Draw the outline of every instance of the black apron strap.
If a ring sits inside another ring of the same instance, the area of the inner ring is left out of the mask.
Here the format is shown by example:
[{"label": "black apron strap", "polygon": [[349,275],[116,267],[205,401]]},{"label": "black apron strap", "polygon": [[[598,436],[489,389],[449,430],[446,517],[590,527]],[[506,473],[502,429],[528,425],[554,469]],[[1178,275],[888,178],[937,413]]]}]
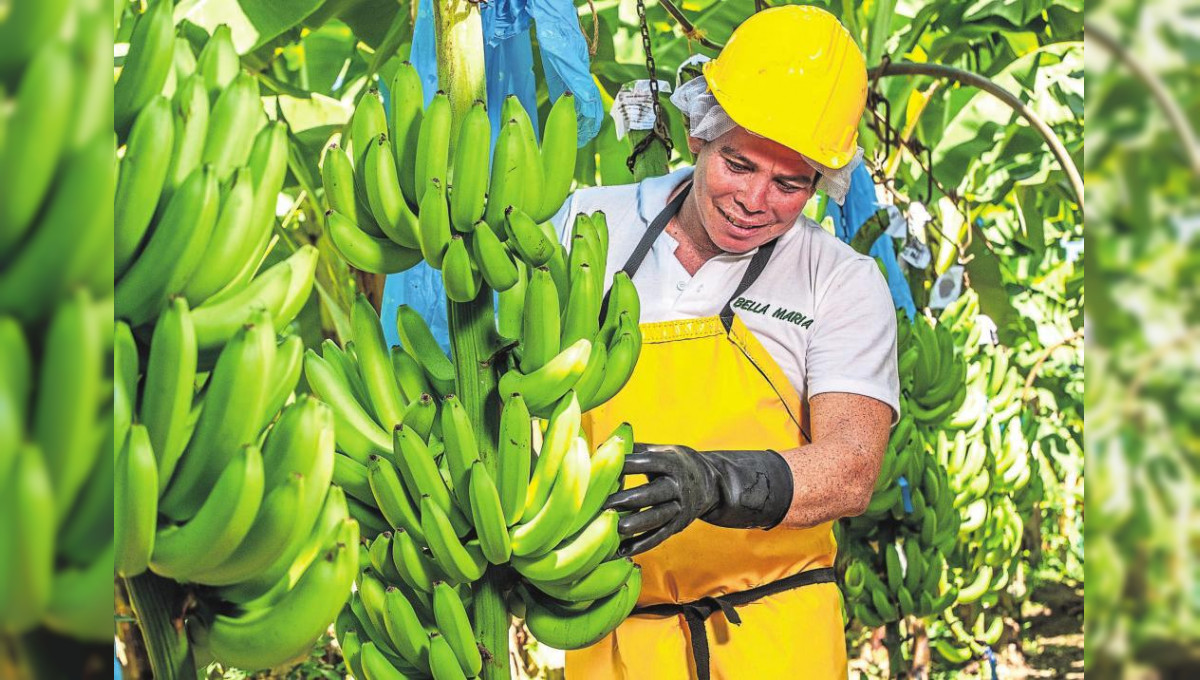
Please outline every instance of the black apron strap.
[{"label": "black apron strap", "polygon": [[826,567],[802,572],[759,587],[715,597],[707,597],[687,603],[671,603],[648,605],[635,608],[631,615],[661,616],[665,617],[681,615],[685,618],[692,642],[692,651],[699,680],[711,680],[711,662],[705,621],[719,610],[731,624],[740,625],[742,621],[735,608],[775,594],[815,584],[836,582],[834,568]]},{"label": "black apron strap", "polygon": [[759,247],[752,259],[738,286],[733,294],[726,303],[720,314],[720,318],[726,332],[730,331],[734,315],[732,304],[754,283],[765,268],[776,246],[777,240],[773,240]]}]

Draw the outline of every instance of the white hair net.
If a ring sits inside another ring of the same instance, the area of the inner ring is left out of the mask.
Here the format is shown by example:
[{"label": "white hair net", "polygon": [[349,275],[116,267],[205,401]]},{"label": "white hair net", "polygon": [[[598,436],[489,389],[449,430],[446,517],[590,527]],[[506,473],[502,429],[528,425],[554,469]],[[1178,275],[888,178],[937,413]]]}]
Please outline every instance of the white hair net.
[{"label": "white hair net", "polygon": [[[684,114],[690,136],[710,142],[734,129],[738,124],[732,120],[708,89],[707,83],[703,77],[696,77],[679,86],[670,97],[670,101]],[[851,161],[841,169],[833,169],[804,156],[805,160],[821,174],[816,187],[823,191],[838,205],[842,205],[849,187],[852,172],[863,160],[863,150],[860,146]]]}]

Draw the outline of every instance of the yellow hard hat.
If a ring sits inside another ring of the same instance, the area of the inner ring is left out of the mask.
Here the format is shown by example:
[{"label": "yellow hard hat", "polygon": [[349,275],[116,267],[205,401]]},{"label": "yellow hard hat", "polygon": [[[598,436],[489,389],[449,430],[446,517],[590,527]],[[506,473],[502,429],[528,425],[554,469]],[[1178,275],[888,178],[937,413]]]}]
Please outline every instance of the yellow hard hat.
[{"label": "yellow hard hat", "polygon": [[734,32],[717,58],[704,64],[703,72],[710,90],[734,122],[752,132],[782,144],[823,165],[837,169],[849,163],[856,153],[858,124],[864,109],[867,91],[866,60],[850,34],[833,15],[818,7],[790,5],[763,10],[749,17]]}]

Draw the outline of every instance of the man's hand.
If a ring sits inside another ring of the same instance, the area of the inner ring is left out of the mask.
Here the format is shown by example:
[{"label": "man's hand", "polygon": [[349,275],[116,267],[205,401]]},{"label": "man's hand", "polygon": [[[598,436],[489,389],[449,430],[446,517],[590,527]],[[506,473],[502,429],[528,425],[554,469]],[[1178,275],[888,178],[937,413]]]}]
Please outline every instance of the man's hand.
[{"label": "man's hand", "polygon": [[605,507],[623,511],[635,511],[619,520],[619,533],[628,538],[621,544],[620,555],[629,556],[650,550],[698,519],[720,526],[735,528],[770,528],[776,526],[785,516],[791,504],[793,487],[792,473],[786,460],[775,451],[697,451],[685,446],[635,444],[633,453],[625,459],[623,474],[644,474],[650,479],[647,484],[617,492],[608,498]]}]

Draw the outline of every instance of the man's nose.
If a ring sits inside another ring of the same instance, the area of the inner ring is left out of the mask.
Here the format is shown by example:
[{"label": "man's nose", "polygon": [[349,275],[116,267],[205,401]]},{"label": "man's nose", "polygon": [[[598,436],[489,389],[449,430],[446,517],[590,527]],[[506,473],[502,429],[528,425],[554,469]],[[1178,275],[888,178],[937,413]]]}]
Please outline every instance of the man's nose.
[{"label": "man's nose", "polygon": [[751,177],[743,184],[741,190],[735,194],[735,200],[741,208],[748,214],[756,214],[764,212],[767,206],[768,181]]}]

